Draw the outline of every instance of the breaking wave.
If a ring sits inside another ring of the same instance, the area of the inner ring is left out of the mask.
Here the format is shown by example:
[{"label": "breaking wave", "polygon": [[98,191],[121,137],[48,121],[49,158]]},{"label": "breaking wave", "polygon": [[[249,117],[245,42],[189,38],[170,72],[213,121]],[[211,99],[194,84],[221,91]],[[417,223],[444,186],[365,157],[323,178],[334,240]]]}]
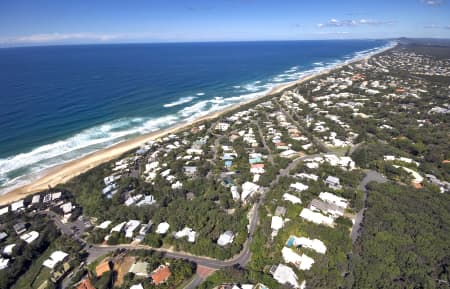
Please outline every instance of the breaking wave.
[{"label": "breaking wave", "polygon": [[188,103],[194,100],[197,97],[188,96],[190,97],[183,97],[179,99],[176,101],[162,105],[167,108],[178,106],[182,104]]}]

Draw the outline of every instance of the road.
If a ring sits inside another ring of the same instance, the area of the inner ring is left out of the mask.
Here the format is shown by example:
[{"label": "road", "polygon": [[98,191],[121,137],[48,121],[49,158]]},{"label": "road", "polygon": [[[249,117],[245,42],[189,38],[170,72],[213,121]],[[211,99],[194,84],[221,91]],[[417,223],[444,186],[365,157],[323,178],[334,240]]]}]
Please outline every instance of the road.
[{"label": "road", "polygon": [[262,142],[263,146],[268,152],[268,159],[272,166],[273,165],[274,165],[273,155],[271,150],[268,146],[265,139],[264,135],[261,128],[259,124],[259,120],[257,121],[253,121],[252,123],[257,126],[259,136]]},{"label": "road", "polygon": [[355,223],[352,228],[351,237],[353,244],[356,241],[360,234],[362,222],[364,218],[364,214],[367,206],[367,190],[366,186],[371,182],[373,182],[384,183],[388,181],[385,176],[384,176],[377,172],[372,170],[367,170],[366,175],[360,183],[358,189],[363,190],[364,194],[363,198],[364,208],[359,211],[355,218]]}]

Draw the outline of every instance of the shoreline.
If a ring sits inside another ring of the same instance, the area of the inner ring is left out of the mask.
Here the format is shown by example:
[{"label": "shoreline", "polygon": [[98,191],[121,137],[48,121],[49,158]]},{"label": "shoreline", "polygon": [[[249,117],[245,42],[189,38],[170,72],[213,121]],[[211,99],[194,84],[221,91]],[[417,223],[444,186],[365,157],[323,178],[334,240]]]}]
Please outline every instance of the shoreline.
[{"label": "shoreline", "polygon": [[223,115],[247,105],[275,95],[283,91],[294,87],[317,77],[322,76],[351,64],[362,61],[366,61],[376,55],[394,48],[397,44],[391,46],[382,48],[369,55],[358,57],[326,69],[306,75],[297,80],[279,85],[271,89],[269,92],[257,97],[237,104],[232,105],[221,111],[212,112],[206,115],[191,121],[184,121],[170,127],[132,138],[103,149],[96,151],[74,160],[43,170],[35,180],[31,180],[30,183],[13,188],[0,196],[0,206],[6,205],[24,198],[29,195],[43,191],[51,187],[67,182],[73,178],[95,167],[112,160],[134,149],[138,148],[145,143],[183,130],[206,121],[216,119]]}]

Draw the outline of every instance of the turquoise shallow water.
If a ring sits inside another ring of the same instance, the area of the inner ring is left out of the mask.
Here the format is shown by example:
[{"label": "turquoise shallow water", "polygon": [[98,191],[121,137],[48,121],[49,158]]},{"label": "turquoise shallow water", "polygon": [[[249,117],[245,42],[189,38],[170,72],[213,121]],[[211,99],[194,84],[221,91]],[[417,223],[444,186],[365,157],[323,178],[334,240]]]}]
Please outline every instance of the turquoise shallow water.
[{"label": "turquoise shallow water", "polygon": [[348,41],[310,41],[150,44],[63,46],[0,49],[0,190],[24,182],[40,171],[140,134],[163,128],[184,120],[189,120],[257,96],[282,83],[293,81],[306,74],[330,67],[359,56],[371,53],[390,43],[383,40],[352,40]]}]

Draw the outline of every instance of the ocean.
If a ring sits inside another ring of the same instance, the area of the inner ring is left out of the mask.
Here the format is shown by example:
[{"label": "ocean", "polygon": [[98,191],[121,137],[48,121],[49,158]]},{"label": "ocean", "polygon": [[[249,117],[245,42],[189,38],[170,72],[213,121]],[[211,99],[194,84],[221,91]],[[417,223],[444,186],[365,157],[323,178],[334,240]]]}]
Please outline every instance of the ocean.
[{"label": "ocean", "polygon": [[225,42],[203,43],[132,44],[31,47],[0,49],[0,193],[29,181],[47,168],[60,164],[141,134],[168,127],[182,121],[191,120],[226,107],[261,95],[278,85],[296,80],[304,76],[375,52],[392,44],[384,40],[336,40],[330,41]]}]

